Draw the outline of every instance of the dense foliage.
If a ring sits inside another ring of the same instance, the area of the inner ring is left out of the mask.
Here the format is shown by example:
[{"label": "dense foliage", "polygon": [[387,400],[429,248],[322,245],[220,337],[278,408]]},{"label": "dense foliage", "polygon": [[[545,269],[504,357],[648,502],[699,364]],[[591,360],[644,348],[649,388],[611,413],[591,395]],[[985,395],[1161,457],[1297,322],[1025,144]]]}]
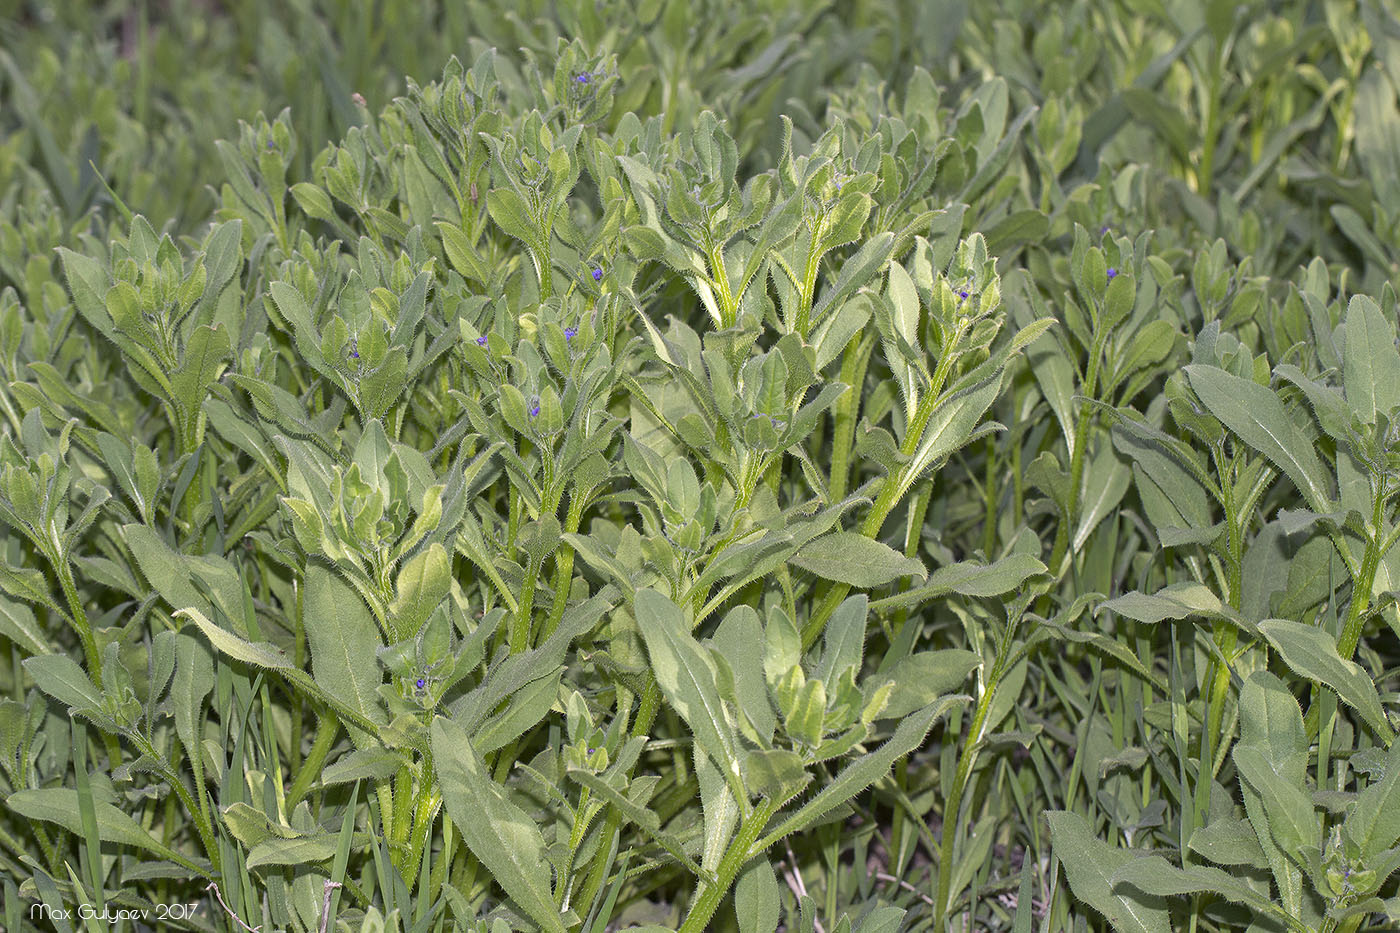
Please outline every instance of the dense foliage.
[{"label": "dense foliage", "polygon": [[1400,235],[1400,9],[1386,2],[730,2],[361,4],[57,3],[0,3],[0,919],[6,930],[735,931],[1356,931],[1400,924],[1400,743],[1395,742],[1400,646],[1400,353],[1396,341]]}]

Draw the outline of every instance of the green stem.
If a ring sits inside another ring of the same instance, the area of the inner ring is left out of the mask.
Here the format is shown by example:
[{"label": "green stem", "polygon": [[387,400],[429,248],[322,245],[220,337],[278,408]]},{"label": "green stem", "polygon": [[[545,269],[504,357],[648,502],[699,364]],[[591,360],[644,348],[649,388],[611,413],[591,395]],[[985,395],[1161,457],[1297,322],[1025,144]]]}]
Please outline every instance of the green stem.
[{"label": "green stem", "polygon": [[708,252],[708,256],[715,281],[719,288],[719,296],[721,316],[721,328],[726,329],[735,325],[737,318],[737,307],[732,294],[723,256],[722,246],[718,244],[711,244]]},{"label": "green stem", "polygon": [[51,560],[55,568],[70,611],[70,616],[74,627],[80,638],[87,663],[95,684],[99,690],[103,689],[102,659],[93,631],[78,594],[66,557],[51,554]]},{"label": "green stem", "polygon": [[[916,558],[922,537],[922,530],[926,514],[932,499],[932,482],[925,482],[911,500],[908,512],[904,556],[908,558]],[[891,622],[891,636],[897,638],[908,617],[909,612],[908,607],[901,607],[895,614]],[[911,577],[901,577],[897,584],[898,591],[902,592],[907,590],[911,584]]]},{"label": "green stem", "polygon": [[539,566],[532,558],[529,563],[517,612],[513,618],[510,630],[510,655],[520,654],[528,649],[531,632],[534,596],[539,574]]},{"label": "green stem", "polygon": [[836,402],[832,438],[832,458],[829,479],[829,493],[831,501],[840,501],[846,493],[855,426],[861,399],[861,389],[874,345],[873,335],[852,337],[845,348],[839,380],[849,387]]},{"label": "green stem", "polygon": [[325,712],[318,722],[311,749],[302,764],[287,795],[286,804],[289,813],[305,797],[314,781],[321,773],[323,764],[333,745],[339,729],[339,722],[333,713]]},{"label": "green stem", "polygon": [[[221,861],[216,837],[206,812],[202,810],[168,761],[141,735],[134,732],[129,736],[143,756],[159,763],[159,768],[166,781],[172,788],[192,818],[198,835],[212,866],[212,876],[217,877],[221,872]],[[193,869],[193,863],[186,863],[185,867]]]},{"label": "green stem", "polygon": [[552,250],[551,245],[552,231],[547,231],[541,245],[541,253],[539,259],[539,296],[541,301],[546,300],[552,296],[553,289],[552,274]]},{"label": "green stem", "polygon": [[[1067,507],[1057,530],[1049,567],[1053,580],[1057,581],[1062,577],[1069,544],[1070,530],[1077,516],[1084,463],[1084,453],[1087,443],[1092,411],[1087,405],[1080,410],[1076,423],[1073,450],[1071,454],[1070,479]],[[1099,326],[1095,334],[1083,388],[1085,397],[1093,398],[1096,392],[1100,363],[1107,337],[1107,328]],[[1048,608],[1042,606],[1042,614]]]},{"label": "green stem", "polygon": [[990,558],[996,543],[997,532],[998,496],[996,485],[997,445],[995,436],[989,436],[986,441],[986,460],[984,478],[984,512],[983,551]]},{"label": "green stem", "polygon": [[819,220],[811,240],[804,268],[804,274],[799,297],[799,305],[794,328],[797,334],[805,339],[810,326],[810,318],[821,255],[819,247],[827,222],[827,216],[823,215]]},{"label": "green stem", "polygon": [[[574,549],[565,541],[561,541],[555,557],[554,594],[550,612],[541,635],[542,640],[550,637],[562,619],[566,607],[569,594],[575,555]],[[570,502],[565,524],[565,533],[576,533],[580,525],[587,498],[582,491],[575,488],[570,497]]]},{"label": "green stem", "polygon": [[411,890],[416,887],[421,861],[429,845],[429,836],[441,803],[441,795],[433,785],[431,753],[424,755],[423,769],[424,781],[430,786],[420,789],[417,802],[413,812],[412,832],[408,841],[407,866],[404,878]]},{"label": "green stem", "polygon": [[[393,840],[394,796],[393,789],[387,781],[381,781],[375,785],[375,791],[379,806],[380,828],[382,837],[386,840]],[[395,853],[391,850],[391,860],[395,859]]]},{"label": "green stem", "polygon": [[708,924],[722,899],[733,884],[739,872],[750,857],[750,850],[778,807],[772,798],[766,798],[743,820],[738,833],[722,858],[716,872],[716,884],[702,884],[699,895],[692,905],[678,933],[701,933],[708,928]]},{"label": "green stem", "polygon": [[[621,830],[622,816],[615,808],[609,808],[609,813],[602,831],[602,842],[576,903],[582,908],[592,904],[605,881],[608,864],[607,854],[611,847],[613,838]],[[630,731],[630,738],[635,738],[648,733],[660,708],[661,694],[654,677],[649,676],[647,688],[642,695],[637,714]]]},{"label": "green stem", "polygon": [[[408,765],[400,768],[394,783],[394,798],[400,804],[394,812],[391,840],[395,853],[399,853],[406,844],[412,827],[413,808],[407,803],[414,799],[414,782],[412,773]],[[411,876],[405,872],[404,878],[411,883]]]},{"label": "green stem", "polygon": [[941,831],[937,894],[935,900],[935,931],[944,929],[951,893],[954,847],[961,820],[962,799],[979,749],[979,744],[1000,675],[999,667],[994,669],[988,688],[979,701],[956,769],[954,781],[944,811],[944,819]]},{"label": "green stem", "polygon": [[1344,660],[1350,661],[1358,646],[1366,612],[1369,606],[1376,573],[1383,553],[1382,542],[1384,510],[1386,499],[1383,486],[1377,486],[1374,497],[1373,518],[1374,532],[1367,537],[1367,546],[1358,578],[1354,584],[1351,602],[1338,645],[1338,652]]},{"label": "green stem", "polygon": [[[922,439],[922,435],[938,405],[945,385],[950,376],[958,355],[957,348],[965,329],[964,325],[960,324],[944,347],[927,393],[921,400],[907,428],[900,452],[907,458],[913,456]],[[877,497],[861,527],[860,534],[871,539],[877,538],[885,521],[898,503],[905,480],[905,474],[887,475],[877,481]],[[829,588],[817,609],[804,625],[802,632],[803,650],[810,648],[830,617],[852,589],[849,584],[836,584]]]}]

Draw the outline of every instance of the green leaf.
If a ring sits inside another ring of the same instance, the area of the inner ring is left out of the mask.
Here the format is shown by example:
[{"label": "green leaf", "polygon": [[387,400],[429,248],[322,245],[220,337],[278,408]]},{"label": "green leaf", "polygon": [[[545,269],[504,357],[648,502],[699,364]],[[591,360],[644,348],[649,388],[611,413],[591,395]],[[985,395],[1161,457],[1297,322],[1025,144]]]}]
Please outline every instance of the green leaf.
[{"label": "green leaf", "polygon": [[561,669],[557,669],[553,673],[538,677],[513,692],[504,709],[484,722],[472,731],[472,739],[478,754],[485,755],[500,749],[532,728],[546,716],[558,697]]},{"label": "green leaf", "polygon": [[193,434],[208,387],[220,376],[230,352],[231,344],[227,330],[220,325],[212,326],[204,325],[195,329],[186,345],[179,368],[169,376],[175,402],[181,407],[181,416],[190,434],[186,439],[187,443],[194,444]]},{"label": "green leaf", "polygon": [[403,768],[405,763],[401,755],[383,748],[354,749],[325,768],[318,783],[323,787],[362,781],[385,781],[391,779]]},{"label": "green leaf", "polygon": [[761,854],[756,856],[747,863],[738,877],[733,900],[740,933],[775,933],[781,916],[781,905],[779,889],[775,873],[767,857]]},{"label": "green leaf", "polygon": [[1215,367],[1197,364],[1185,367],[1193,388],[1211,413],[1248,444],[1262,453],[1291,479],[1315,512],[1327,513],[1333,510],[1327,476],[1313,445],[1294,425],[1278,396],[1268,388]]},{"label": "green leaf", "polygon": [[1101,603],[1095,612],[1107,610],[1137,621],[1152,624],[1169,619],[1178,620],[1191,617],[1230,618],[1231,612],[1208,587],[1194,581],[1167,585],[1155,594],[1133,592]]},{"label": "green leaf", "polygon": [[489,190],[486,197],[488,212],[492,220],[506,233],[532,250],[536,248],[538,232],[533,216],[523,198],[513,190],[506,188]]},{"label": "green leaf", "polygon": [[1038,559],[1026,553],[1014,553],[991,564],[983,564],[971,561],[960,562],[935,569],[929,576],[925,585],[872,602],[871,608],[881,613],[905,606],[918,605],[937,597],[952,593],[975,597],[999,596],[1017,589],[1029,578],[1045,572],[1046,566]]},{"label": "green leaf", "polygon": [[[98,836],[103,841],[140,849],[208,877],[207,870],[162,844],[144,829],[131,817],[112,804],[101,800],[93,800]],[[79,836],[83,834],[78,791],[64,788],[48,788],[17,791],[7,798],[6,804],[11,810],[28,819],[54,823]]]},{"label": "green leaf", "polygon": [[[367,720],[382,725],[388,721],[377,694],[383,676],[375,655],[382,644],[369,609],[356,591],[325,566],[313,563],[306,570],[303,620],[311,656],[312,672],[316,682],[326,694],[333,696]],[[352,729],[350,734],[359,748],[369,747],[374,741],[373,736],[360,734]]]},{"label": "green leaf", "polygon": [[680,838],[660,827],[659,817],[655,811],[647,807],[639,805],[594,773],[576,768],[569,768],[566,773],[569,778],[586,787],[612,807],[624,818],[638,827],[648,837],[659,845],[689,871],[710,883],[714,883],[714,874],[705,871],[685,852]]},{"label": "green leaf", "polygon": [[1131,470],[1114,455],[1108,443],[1104,443],[1092,455],[1084,470],[1084,483],[1080,500],[1080,522],[1073,536],[1071,550],[1076,553],[1082,550],[1094,529],[1118,506],[1130,485]]},{"label": "green leaf", "polygon": [[[1143,858],[1131,858],[1112,875],[1112,882],[1116,889],[1136,889],[1149,895],[1164,896],[1177,896],[1201,893],[1216,894],[1230,901],[1248,906],[1257,912],[1285,920],[1291,919],[1265,895],[1255,890],[1234,875],[1209,866],[1189,866],[1184,869],[1177,868],[1160,856],[1150,856]],[[1288,924],[1295,929],[1299,928],[1296,921]]]},{"label": "green leaf", "polygon": [[907,466],[899,475],[898,498],[902,499],[919,479],[942,459],[959,449],[970,440],[978,423],[1000,393],[1001,381],[999,372],[977,384],[942,399],[932,413],[921,434],[918,445]]},{"label": "green leaf", "polygon": [[800,831],[816,823],[826,814],[850,800],[887,775],[896,762],[922,745],[925,737],[935,722],[956,706],[969,701],[967,696],[946,696],[903,719],[898,725],[894,734],[884,745],[852,761],[827,785],[783,821],[754,847],[754,851],[762,851],[789,834]]},{"label": "green leaf", "polygon": [[980,658],[973,652],[962,649],[944,649],[916,652],[896,662],[889,674],[893,688],[886,705],[877,719],[901,719],[925,707],[941,696],[961,686],[980,663]]},{"label": "green leaf", "polygon": [[847,669],[854,667],[857,674],[862,660],[866,633],[868,598],[865,594],[858,594],[845,599],[833,613],[827,623],[824,632],[823,652],[814,676],[823,681],[826,695],[833,698],[836,694],[840,678]]},{"label": "green leaf", "polygon": [[754,749],[745,754],[745,783],[753,794],[774,799],[780,806],[802,791],[812,778],[799,754],[786,749]]},{"label": "green leaf", "polygon": [[324,691],[311,677],[291,662],[281,650],[267,642],[251,643],[217,626],[196,609],[181,609],[174,615],[189,619],[202,631],[215,649],[237,661],[276,672],[307,695],[332,707],[342,718],[370,734],[377,732],[380,724],[364,715],[337,697]]},{"label": "green leaf", "polygon": [[1267,819],[1267,830],[1285,855],[1300,864],[1304,848],[1318,845],[1320,836],[1312,802],[1303,788],[1308,757],[1308,745],[1298,704],[1282,680],[1265,671],[1255,671],[1245,682],[1240,695],[1241,737],[1233,752],[1234,761],[1243,779],[1258,796]]},{"label": "green leaf", "polygon": [[1400,841],[1400,742],[1393,742],[1387,754],[1383,776],[1358,794],[1355,806],[1347,816],[1342,828],[1343,834],[1360,848],[1363,863],[1372,861]]},{"label": "green leaf", "polygon": [[757,612],[750,606],[741,605],[736,607],[727,614],[713,636],[713,647],[728,665],[733,675],[736,694],[736,710],[748,719],[764,743],[770,742],[776,725],[776,716],[769,701],[763,665],[766,655],[754,647],[763,645],[764,633]]},{"label": "green leaf", "polygon": [[42,628],[34,614],[27,606],[4,597],[0,597],[0,637],[7,638],[27,654],[36,655],[48,654],[53,650]]},{"label": "green leaf", "polygon": [[1117,873],[1139,859],[1132,852],[1112,846],[1097,839],[1082,816],[1066,811],[1050,811],[1045,814],[1055,854],[1064,868],[1071,890],[1077,898],[1104,916],[1118,933],[1170,933],[1169,916],[1164,900],[1160,896],[1114,892],[1114,878]]},{"label": "green leaf", "polygon": [[396,641],[412,637],[448,594],[451,583],[451,570],[449,557],[441,544],[435,541],[428,547],[407,561],[396,576],[397,595],[389,610],[389,623]]},{"label": "green leaf", "polygon": [[435,716],[429,731],[434,763],[442,790],[443,804],[457,831],[492,878],[523,911],[546,931],[561,933],[567,931],[550,891],[550,870],[544,855],[545,842],[533,818],[508,799],[500,786],[491,779],[465,732],[450,720]]},{"label": "green leaf", "polygon": [[246,863],[249,870],[268,865],[300,865],[324,862],[332,858],[336,853],[339,838],[337,834],[324,833],[319,835],[288,839],[271,838],[253,845],[249,850]]},{"label": "green leaf", "polygon": [[75,306],[84,319],[100,333],[109,338],[114,336],[113,322],[106,308],[105,297],[110,286],[110,278],[106,268],[96,260],[73,251],[65,247],[58,248]]},{"label": "green leaf", "polygon": [[174,710],[177,734],[192,760],[201,753],[198,731],[204,699],[215,686],[213,660],[205,646],[192,636],[181,632],[176,634],[176,666],[169,696]]},{"label": "green leaf", "polygon": [[889,546],[854,532],[839,531],[818,538],[805,546],[789,561],[797,566],[823,578],[863,588],[878,587],[904,576],[916,576],[922,581],[928,574],[921,562],[904,556]]},{"label": "green leaf", "polygon": [[650,588],[637,591],[634,605],[637,623],[645,641],[657,682],[667,699],[694,732],[697,745],[713,759],[738,800],[746,800],[736,749],[736,738],[717,688],[715,671],[709,656],[690,633],[680,609],[662,594]]},{"label": "green leaf", "polygon": [[1367,296],[1355,295],[1348,306],[1345,322],[1346,345],[1343,361],[1343,377],[1346,399],[1363,424],[1375,424],[1377,413],[1388,414],[1400,404],[1400,353],[1396,350],[1394,325],[1387,319],[1376,302]]},{"label": "green leaf", "polygon": [[1358,664],[1341,658],[1331,635],[1316,627],[1285,619],[1266,619],[1257,626],[1289,667],[1301,676],[1326,685],[1336,692],[1339,698],[1361,714],[1367,723],[1388,744],[1395,734],[1386,716],[1373,681]]},{"label": "green leaf", "polygon": [[102,697],[96,685],[92,682],[79,664],[67,655],[57,654],[44,654],[24,660],[23,666],[40,690],[70,707],[79,710],[86,709],[99,710],[103,708]]},{"label": "green leaf", "polygon": [[1268,868],[1266,857],[1255,833],[1249,822],[1243,819],[1221,818],[1196,829],[1189,840],[1189,848],[1218,864],[1233,866],[1242,865],[1264,870]]}]

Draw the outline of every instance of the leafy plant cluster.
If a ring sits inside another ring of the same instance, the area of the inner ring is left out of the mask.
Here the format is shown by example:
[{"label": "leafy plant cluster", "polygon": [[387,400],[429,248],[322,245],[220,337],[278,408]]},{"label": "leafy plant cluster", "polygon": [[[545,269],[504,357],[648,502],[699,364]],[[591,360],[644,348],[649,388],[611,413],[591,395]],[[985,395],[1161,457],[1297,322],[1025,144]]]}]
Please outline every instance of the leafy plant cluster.
[{"label": "leafy plant cluster", "polygon": [[[83,12],[31,3],[5,13],[0,73],[0,505],[0,874],[5,928],[367,931],[842,930],[1360,931],[1400,923],[1400,745],[1396,741],[1400,467],[1396,147],[1400,16],[1384,3],[933,3],[577,4],[395,6],[371,25],[357,4],[121,6]],[[206,124],[279,103],[216,143]],[[208,50],[208,68],[185,81],[179,42]],[[81,27],[97,38],[56,52]]]}]

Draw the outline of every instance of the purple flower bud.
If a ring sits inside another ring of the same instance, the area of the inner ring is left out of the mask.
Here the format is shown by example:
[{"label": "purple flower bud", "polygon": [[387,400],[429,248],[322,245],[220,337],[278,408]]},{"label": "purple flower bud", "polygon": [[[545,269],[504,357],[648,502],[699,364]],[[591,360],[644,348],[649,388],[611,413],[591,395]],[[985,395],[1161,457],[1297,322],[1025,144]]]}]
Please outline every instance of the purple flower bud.
[{"label": "purple flower bud", "polygon": [[540,406],[537,402],[529,409],[529,417],[534,418],[538,416],[540,412]]},{"label": "purple flower bud", "polygon": [[1116,277],[1118,273],[1116,268],[1110,267],[1107,271],[1107,278],[1111,280]]},{"label": "purple flower bud", "polygon": [[480,335],[476,340],[477,345],[483,347],[487,346],[488,339],[486,335]]},{"label": "purple flower bud", "polygon": [[592,271],[592,277],[595,282],[600,282],[603,276],[603,271],[601,267],[595,267]]},{"label": "purple flower bud", "polygon": [[275,147],[275,143],[273,139],[268,139],[266,146],[267,150],[273,150]]},{"label": "purple flower bud", "polygon": [[960,300],[966,300],[969,296],[969,292],[965,290],[961,290],[959,293]]},{"label": "purple flower bud", "polygon": [[424,689],[426,684],[426,680],[420,677],[416,680],[415,685],[416,689],[420,690]]},{"label": "purple flower bud", "polygon": [[577,75],[575,80],[579,83],[584,85],[588,84],[590,79],[588,74],[584,73]]},{"label": "purple flower bud", "polygon": [[357,350],[351,350],[350,357],[354,359],[359,359],[360,355]]},{"label": "purple flower bud", "polygon": [[1101,227],[1099,232],[1101,236],[1109,232],[1111,228],[1106,224]]},{"label": "purple flower bud", "polygon": [[564,334],[566,341],[571,341],[571,339],[577,335],[577,327],[569,327],[564,330]]}]

